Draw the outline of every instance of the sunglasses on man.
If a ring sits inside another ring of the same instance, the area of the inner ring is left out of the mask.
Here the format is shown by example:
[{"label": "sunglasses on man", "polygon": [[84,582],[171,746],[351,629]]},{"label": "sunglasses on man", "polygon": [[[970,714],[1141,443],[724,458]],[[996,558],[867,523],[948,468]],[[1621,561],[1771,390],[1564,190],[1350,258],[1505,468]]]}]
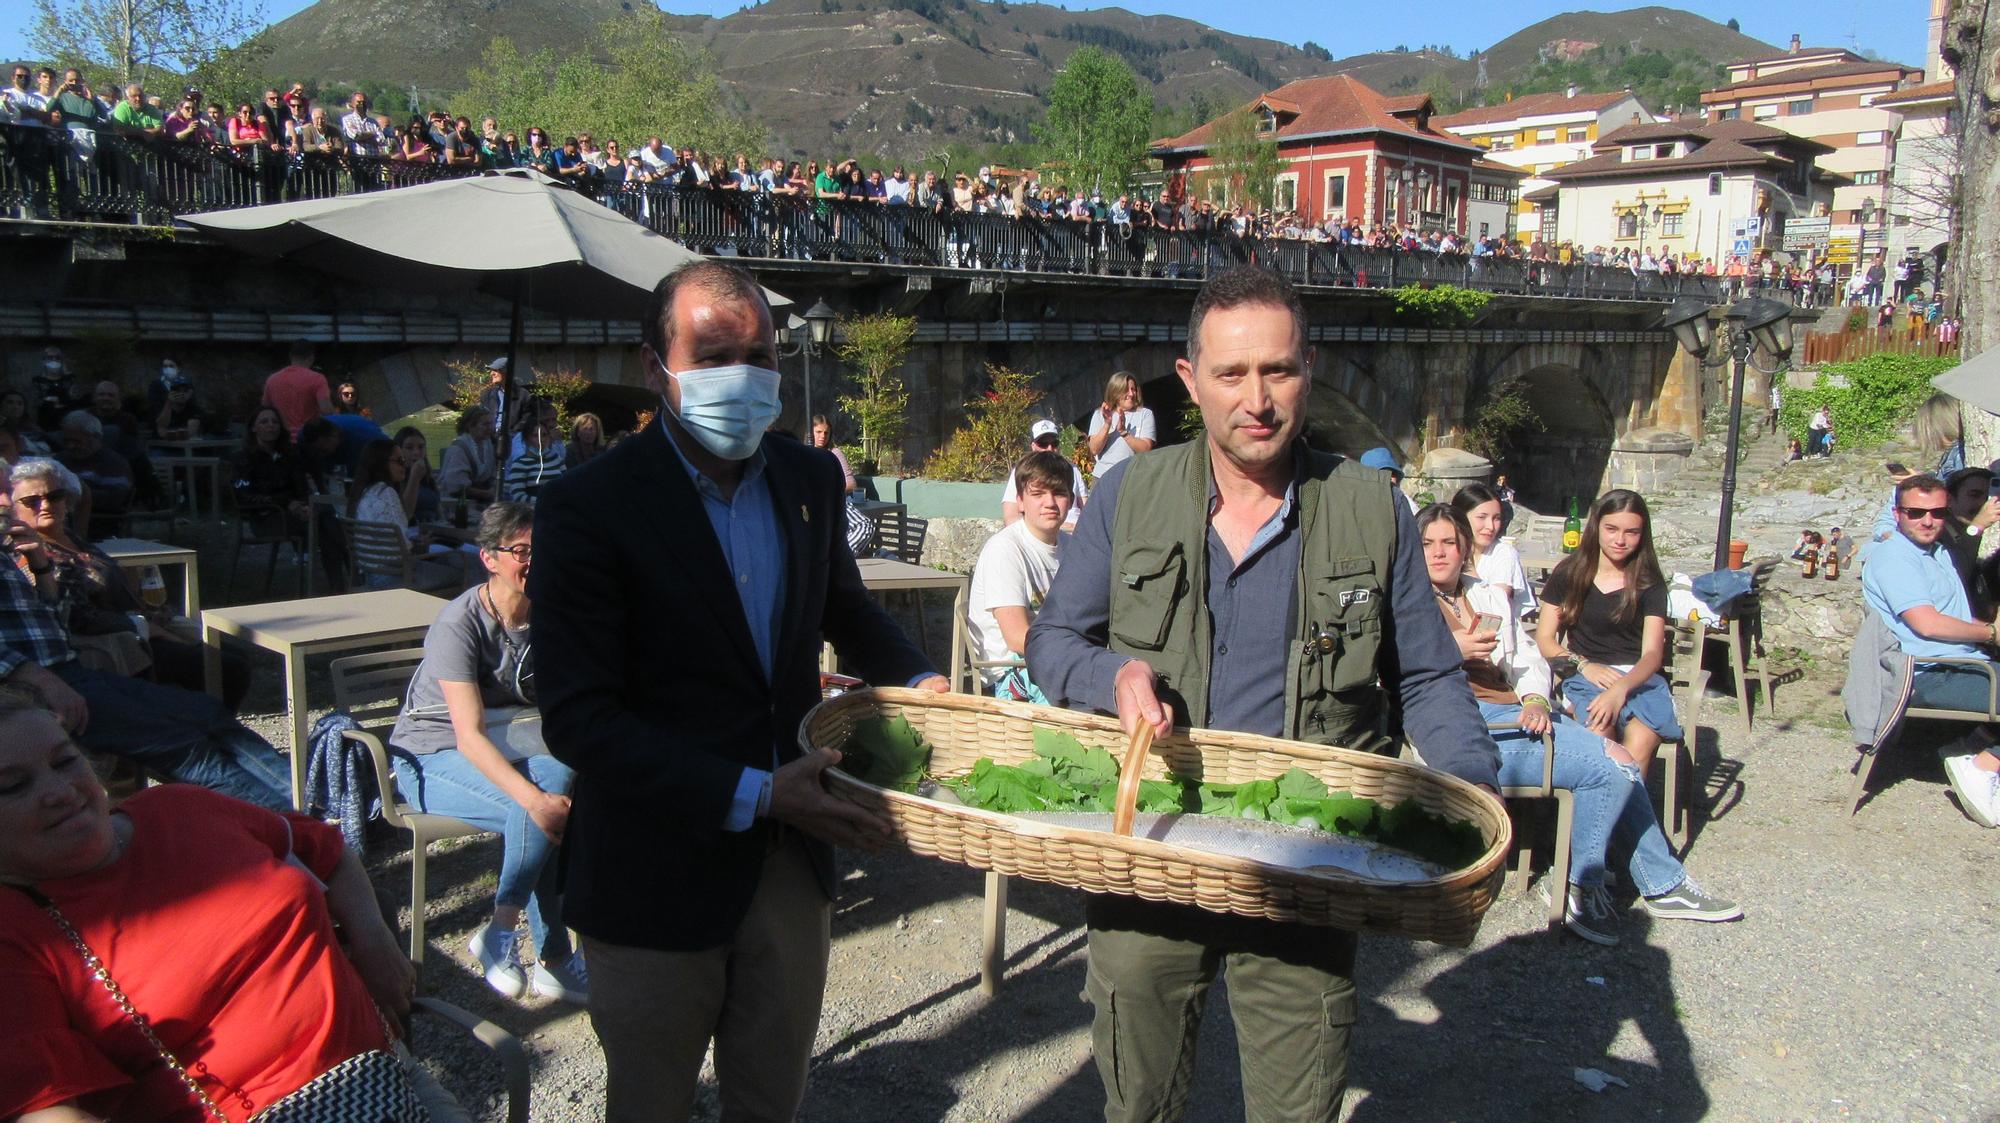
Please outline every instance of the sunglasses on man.
[{"label": "sunglasses on man", "polygon": [[1918,521],[1926,519],[1944,520],[1948,515],[1950,510],[1949,506],[1931,507],[1918,507],[1904,506],[1899,509],[1905,517],[1913,521]]}]

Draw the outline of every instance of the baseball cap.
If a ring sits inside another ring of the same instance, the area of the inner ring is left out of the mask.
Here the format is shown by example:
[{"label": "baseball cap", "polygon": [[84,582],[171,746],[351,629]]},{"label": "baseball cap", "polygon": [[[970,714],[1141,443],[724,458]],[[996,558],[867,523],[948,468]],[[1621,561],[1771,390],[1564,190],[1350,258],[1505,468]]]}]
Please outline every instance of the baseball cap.
[{"label": "baseball cap", "polygon": [[1379,447],[1366,451],[1360,458],[1360,462],[1363,466],[1391,472],[1399,476],[1404,474],[1404,470],[1390,450],[1385,447]]},{"label": "baseball cap", "polygon": [[1059,426],[1053,421],[1046,419],[1034,421],[1030,428],[1030,437],[1031,443],[1046,437],[1056,437],[1059,432]]}]

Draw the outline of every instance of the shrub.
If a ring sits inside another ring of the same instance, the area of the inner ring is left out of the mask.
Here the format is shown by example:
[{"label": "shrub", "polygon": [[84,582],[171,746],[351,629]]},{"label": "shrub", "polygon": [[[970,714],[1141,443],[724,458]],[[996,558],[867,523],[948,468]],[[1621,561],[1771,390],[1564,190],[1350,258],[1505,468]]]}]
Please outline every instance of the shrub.
[{"label": "shrub", "polygon": [[1029,428],[1035,419],[1032,409],[1045,395],[1033,386],[1034,376],[999,364],[988,364],[987,371],[992,387],[981,396],[966,403],[970,414],[967,424],[952,435],[943,448],[936,451],[924,465],[922,476],[932,479],[983,482],[1001,482],[1027,449]]},{"label": "shrub", "polygon": [[1428,287],[1411,283],[1393,290],[1397,318],[1409,322],[1438,327],[1458,327],[1471,323],[1491,300],[1490,294],[1449,284],[1440,284]]},{"label": "shrub", "polygon": [[[1933,393],[1932,380],[1958,363],[1956,356],[1930,357],[1880,353],[1849,362],[1824,364],[1811,389],[1787,391],[1779,420],[1787,433],[1803,440],[1811,413],[1824,404],[1835,424],[1837,447],[1853,450],[1891,440],[1913,417],[1917,406]],[[1831,375],[1844,376],[1846,386],[1834,384]]]}]

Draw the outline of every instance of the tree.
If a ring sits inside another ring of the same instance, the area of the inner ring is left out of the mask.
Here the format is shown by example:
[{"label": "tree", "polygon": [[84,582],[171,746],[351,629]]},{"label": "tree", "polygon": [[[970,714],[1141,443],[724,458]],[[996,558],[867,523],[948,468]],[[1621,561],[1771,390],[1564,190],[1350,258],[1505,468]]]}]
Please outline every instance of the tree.
[{"label": "tree", "polygon": [[467,89],[451,99],[452,111],[476,120],[489,113],[507,130],[539,125],[556,138],[588,131],[602,137],[637,138],[659,135],[676,143],[719,153],[762,150],[764,130],[727,112],[715,64],[702,52],[688,47],[666,27],[664,14],[655,9],[621,15],[601,25],[597,53],[582,51],[559,59],[547,48],[525,57],[511,40],[500,36],[489,43],[480,64],[467,70]]},{"label": "tree", "polygon": [[1064,177],[1079,188],[1095,188],[1108,194],[1125,192],[1144,160],[1153,110],[1152,96],[1142,88],[1130,67],[1120,58],[1097,47],[1085,46],[1072,53],[1051,85],[1045,121],[1033,127],[1034,134],[1046,147],[1046,162],[1061,169]]},{"label": "tree", "polygon": [[1445,115],[1457,112],[1462,106],[1462,101],[1448,74],[1442,70],[1434,71],[1423,80],[1420,90],[1430,96],[1437,114]]},{"label": "tree", "polygon": [[35,16],[28,40],[33,50],[61,65],[111,72],[121,85],[135,82],[145,85],[193,73],[256,31],[264,23],[261,0],[35,0]]},{"label": "tree", "polygon": [[1741,27],[1739,20],[1733,17],[1727,21],[1726,25],[1729,30],[1740,33]]},{"label": "tree", "polygon": [[[1956,69],[1959,188],[1951,211],[1953,226],[1947,286],[1963,324],[1959,353],[1972,357],[2000,344],[2000,36],[1990,32],[2000,25],[2000,0],[1956,0],[1951,8],[1942,43],[1942,57]],[[1967,410],[1971,426],[1967,462],[1986,463],[2000,448],[2000,418],[1980,410]]]},{"label": "tree", "polygon": [[1276,178],[1284,166],[1279,157],[1275,137],[1260,133],[1261,117],[1246,106],[1221,118],[1213,126],[1208,151],[1213,163],[1196,176],[1196,190],[1208,195],[1214,185],[1222,186],[1225,205],[1247,204],[1255,210],[1272,207],[1276,191]]},{"label": "tree", "polygon": [[857,423],[863,461],[900,462],[900,440],[907,423],[908,392],[894,372],[901,366],[916,332],[917,318],[885,313],[846,319],[841,323],[834,354],[853,371],[857,393],[838,397],[839,407]]}]

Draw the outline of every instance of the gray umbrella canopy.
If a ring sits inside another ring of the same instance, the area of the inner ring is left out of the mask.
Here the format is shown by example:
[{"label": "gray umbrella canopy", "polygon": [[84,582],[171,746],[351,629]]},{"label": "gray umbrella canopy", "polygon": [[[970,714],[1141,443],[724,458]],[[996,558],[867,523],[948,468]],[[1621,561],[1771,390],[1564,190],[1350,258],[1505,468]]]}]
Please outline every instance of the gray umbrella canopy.
[{"label": "gray umbrella canopy", "polygon": [[1933,380],[1933,388],[1951,395],[1966,403],[2000,416],[2000,346],[1965,361]]},{"label": "gray umbrella canopy", "polygon": [[[262,256],[292,258],[322,270],[374,284],[436,292],[485,291],[551,313],[613,318],[638,316],[645,297],[662,277],[701,255],[532,170],[515,170],[360,194],[182,216],[182,221],[233,247]],[[774,308],[791,301],[765,290]]]}]

